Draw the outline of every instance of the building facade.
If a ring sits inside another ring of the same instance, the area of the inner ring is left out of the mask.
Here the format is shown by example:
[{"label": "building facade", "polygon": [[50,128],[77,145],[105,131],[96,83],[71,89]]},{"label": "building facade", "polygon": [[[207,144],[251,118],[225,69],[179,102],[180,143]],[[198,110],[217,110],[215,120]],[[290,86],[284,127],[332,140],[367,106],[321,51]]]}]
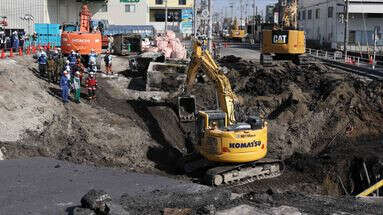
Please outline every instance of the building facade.
[{"label": "building facade", "polygon": [[182,19],[182,13],[186,10],[192,10],[194,5],[194,0],[148,0],[149,14],[149,20],[148,24],[154,26],[159,33],[165,29],[165,9],[167,4],[168,12],[168,28],[177,32],[180,32],[180,26]]},{"label": "building facade", "polygon": [[[0,16],[7,16],[9,26],[5,27],[8,29],[21,29],[27,32],[34,32],[33,23],[40,23],[59,24],[68,23],[75,23],[79,21],[79,15],[82,3],[77,0],[1,0],[0,9]],[[88,6],[93,15],[92,19],[101,19],[108,20],[109,24],[120,25],[147,25],[149,18],[148,0],[93,0],[88,3]],[[27,15],[33,17],[33,20],[21,19]]]},{"label": "building facade", "polygon": [[[310,0],[299,0],[298,19],[299,28],[303,29],[306,33],[307,45],[313,47],[323,47],[335,49],[343,49],[345,23],[343,22],[345,0],[318,0],[314,1]],[[364,51],[371,50],[374,45],[375,39],[379,51],[383,45],[382,35],[383,37],[383,1],[379,0],[350,0],[349,15],[349,42],[348,49],[354,51]]]},{"label": "building facade", "polygon": [[93,12],[93,19],[101,19],[108,20],[109,24],[118,25],[147,25],[149,17],[148,0],[110,0],[106,3],[99,3],[97,4],[93,3],[94,6],[90,8]]}]

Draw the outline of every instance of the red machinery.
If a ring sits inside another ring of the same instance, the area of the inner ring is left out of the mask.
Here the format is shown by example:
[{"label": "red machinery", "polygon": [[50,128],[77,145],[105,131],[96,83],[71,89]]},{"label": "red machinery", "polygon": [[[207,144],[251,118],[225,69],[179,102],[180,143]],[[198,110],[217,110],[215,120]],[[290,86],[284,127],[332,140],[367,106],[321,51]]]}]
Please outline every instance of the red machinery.
[{"label": "red machinery", "polygon": [[102,44],[101,33],[98,31],[90,32],[90,20],[92,15],[88,8],[87,4],[84,4],[80,13],[80,27],[79,31],[69,32],[64,30],[62,33],[61,44],[62,52],[65,54],[69,54],[73,50],[80,50],[80,55],[88,55],[92,48],[98,54],[100,54],[102,50]]},{"label": "red machinery", "polygon": [[0,25],[4,27],[8,26],[7,17],[5,16],[1,16],[3,17],[0,17],[2,20],[0,20]]}]

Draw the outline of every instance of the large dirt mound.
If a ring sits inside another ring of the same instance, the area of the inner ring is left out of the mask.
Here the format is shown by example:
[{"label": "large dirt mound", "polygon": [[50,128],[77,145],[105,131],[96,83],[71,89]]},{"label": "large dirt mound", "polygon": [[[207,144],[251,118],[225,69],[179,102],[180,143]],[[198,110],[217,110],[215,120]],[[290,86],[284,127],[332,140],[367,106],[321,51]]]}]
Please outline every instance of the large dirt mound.
[{"label": "large dirt mound", "polygon": [[[328,147],[347,140],[356,140],[360,138],[374,139],[381,135],[383,130],[383,105],[382,101],[383,91],[383,83],[370,80],[339,71],[318,62],[313,62],[300,66],[290,63],[281,63],[272,67],[264,67],[250,61],[245,61],[233,56],[228,56],[220,60],[221,66],[226,66],[229,70],[227,74],[237,95],[242,98],[242,106],[237,117],[242,120],[251,115],[258,114],[266,118],[269,123],[269,151],[271,156],[287,158],[296,152],[317,154]],[[215,97],[215,90],[212,84],[198,83],[192,93],[196,95],[198,106],[207,109],[216,108]]]},{"label": "large dirt mound", "polygon": [[[162,172],[157,170],[167,169],[174,164],[174,157],[181,150],[185,140],[182,132],[179,127],[177,117],[169,107],[150,107],[142,103],[128,103],[120,91],[111,86],[105,79],[99,78],[99,87],[96,101],[92,102],[83,99],[81,104],[70,103],[64,106],[61,101],[59,86],[49,83],[37,74],[37,67],[32,58],[27,57],[23,58],[19,57],[14,60],[8,60],[0,61],[1,69],[0,74],[1,88],[0,103],[0,149],[7,159],[13,159],[25,157],[42,156],[71,161],[77,163],[86,163],[101,166],[119,167],[140,172]],[[179,145],[177,149],[172,145],[175,141]],[[84,89],[82,97],[86,97],[86,89]]]}]

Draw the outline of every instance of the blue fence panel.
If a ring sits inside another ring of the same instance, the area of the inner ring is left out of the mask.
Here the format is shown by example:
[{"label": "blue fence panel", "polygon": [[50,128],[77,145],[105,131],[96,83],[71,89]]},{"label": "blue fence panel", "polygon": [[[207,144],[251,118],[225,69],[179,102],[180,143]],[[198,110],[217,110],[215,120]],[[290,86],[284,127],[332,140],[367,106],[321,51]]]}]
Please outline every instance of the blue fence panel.
[{"label": "blue fence panel", "polygon": [[37,34],[37,44],[43,45],[47,45],[49,42],[51,45],[60,46],[61,46],[61,42],[60,25],[58,24],[49,24],[39,23],[34,25],[35,29],[35,31]]}]

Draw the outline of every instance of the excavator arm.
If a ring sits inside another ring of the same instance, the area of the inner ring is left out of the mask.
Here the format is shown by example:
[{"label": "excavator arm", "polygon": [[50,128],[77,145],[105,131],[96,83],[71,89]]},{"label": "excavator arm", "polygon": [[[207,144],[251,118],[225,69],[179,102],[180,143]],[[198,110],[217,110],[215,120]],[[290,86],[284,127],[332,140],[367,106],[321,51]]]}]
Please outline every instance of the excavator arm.
[{"label": "excavator arm", "polygon": [[294,0],[289,3],[289,4],[284,10],[284,12],[282,20],[283,24],[283,28],[289,28],[296,29],[297,27],[297,13],[298,7],[297,2],[298,1]]},{"label": "excavator arm", "polygon": [[[184,94],[188,95],[195,82],[198,71],[204,71],[210,79],[214,81],[217,92],[217,97],[219,105],[221,110],[227,114],[228,124],[230,125],[235,123],[234,107],[234,103],[238,101],[236,96],[232,90],[229,79],[220,71],[219,66],[215,62],[208,50],[203,50],[199,41],[195,41],[193,48],[193,55],[187,72],[187,76],[185,90]],[[183,96],[182,98],[188,98]]]}]

